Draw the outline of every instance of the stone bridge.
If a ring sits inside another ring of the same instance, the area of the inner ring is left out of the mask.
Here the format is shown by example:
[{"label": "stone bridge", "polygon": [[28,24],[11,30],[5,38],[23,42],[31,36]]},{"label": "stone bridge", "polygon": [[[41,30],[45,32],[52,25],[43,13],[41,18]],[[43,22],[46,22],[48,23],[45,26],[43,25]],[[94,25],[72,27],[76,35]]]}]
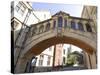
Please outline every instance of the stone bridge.
[{"label": "stone bridge", "polygon": [[[15,73],[21,73],[21,72],[23,73],[25,69],[27,62],[31,60],[33,56],[39,55],[44,50],[49,47],[53,45],[55,45],[61,43],[71,44],[75,45],[79,47],[85,51],[90,55],[90,59],[91,63],[93,69],[96,68],[96,56],[97,48],[96,50],[97,44],[97,39],[96,35],[97,36],[96,32],[94,28],[93,21],[89,19],[75,17],[69,16],[71,15],[64,13],[66,12],[59,11],[61,12],[59,12],[52,16],[53,17],[49,19],[38,23],[30,26],[27,31],[27,27],[25,30],[27,32],[28,30],[28,33],[27,34],[23,33],[23,34],[27,35],[27,40],[26,38],[24,45],[23,44],[23,48],[19,57],[17,65],[15,71]],[[25,38],[23,37],[20,39],[20,43],[17,44],[20,46],[22,44],[21,41]],[[88,63],[87,64],[88,69],[90,65],[89,63]],[[15,60],[13,61],[16,61],[16,57]]]}]

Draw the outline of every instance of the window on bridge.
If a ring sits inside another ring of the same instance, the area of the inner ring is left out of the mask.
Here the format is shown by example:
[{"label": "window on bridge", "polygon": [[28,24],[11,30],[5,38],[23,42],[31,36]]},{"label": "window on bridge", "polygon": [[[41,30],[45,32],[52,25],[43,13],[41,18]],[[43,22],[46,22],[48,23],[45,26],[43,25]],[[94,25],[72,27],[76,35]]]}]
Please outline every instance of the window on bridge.
[{"label": "window on bridge", "polygon": [[37,27],[32,27],[31,32],[31,36],[35,35],[37,31]]},{"label": "window on bridge", "polygon": [[53,27],[55,30],[56,26],[56,21],[53,21]]},{"label": "window on bridge", "polygon": [[88,32],[92,32],[92,30],[91,26],[87,23],[86,26],[86,28]]},{"label": "window on bridge", "polygon": [[58,27],[62,27],[63,23],[63,18],[62,17],[58,17]]},{"label": "window on bridge", "polygon": [[78,24],[78,28],[80,31],[84,31],[83,24],[79,22]]},{"label": "window on bridge", "polygon": [[50,23],[48,22],[46,26],[46,30],[47,32],[50,28]]},{"label": "window on bridge", "polygon": [[64,26],[66,29],[67,25],[67,21],[68,20],[64,19]]},{"label": "window on bridge", "polygon": [[44,26],[42,24],[39,29],[39,33],[42,33],[44,29]]},{"label": "window on bridge", "polygon": [[76,30],[76,25],[74,21],[71,21],[71,28]]}]

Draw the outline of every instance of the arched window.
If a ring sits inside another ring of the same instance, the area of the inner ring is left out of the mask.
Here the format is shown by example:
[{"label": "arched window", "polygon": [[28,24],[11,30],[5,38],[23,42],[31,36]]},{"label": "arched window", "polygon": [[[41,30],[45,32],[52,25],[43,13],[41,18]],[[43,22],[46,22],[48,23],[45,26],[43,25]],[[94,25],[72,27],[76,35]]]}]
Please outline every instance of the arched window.
[{"label": "arched window", "polygon": [[48,22],[46,26],[46,30],[47,32],[50,28],[50,23]]},{"label": "arched window", "polygon": [[39,29],[39,33],[43,32],[44,28],[44,26],[42,24]]},{"label": "arched window", "polygon": [[66,29],[67,25],[67,21],[68,20],[64,19],[64,26]]},{"label": "arched window", "polygon": [[58,17],[58,27],[62,27],[63,23],[63,18],[62,17]]},{"label": "arched window", "polygon": [[53,28],[56,28],[56,21],[53,21]]},{"label": "arched window", "polygon": [[71,21],[71,28],[76,30],[76,25],[74,21]]},{"label": "arched window", "polygon": [[78,28],[80,31],[84,31],[84,29],[82,23],[79,22],[78,24]]},{"label": "arched window", "polygon": [[92,32],[92,30],[91,26],[87,23],[86,26],[86,28],[88,32]]},{"label": "arched window", "polygon": [[37,27],[32,27],[31,32],[31,34],[32,36],[36,34],[37,30]]}]

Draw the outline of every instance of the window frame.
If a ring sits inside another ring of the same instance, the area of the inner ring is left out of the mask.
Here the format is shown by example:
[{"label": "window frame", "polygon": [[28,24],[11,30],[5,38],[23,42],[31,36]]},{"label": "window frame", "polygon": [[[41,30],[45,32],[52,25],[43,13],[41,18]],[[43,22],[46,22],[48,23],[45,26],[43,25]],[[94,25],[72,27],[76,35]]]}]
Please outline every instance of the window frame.
[{"label": "window frame", "polygon": [[80,22],[78,22],[78,30],[83,31],[84,31],[84,27],[82,23]]},{"label": "window frame", "polygon": [[76,23],[73,21],[71,21],[71,28],[75,30],[78,29],[76,27]]},{"label": "window frame", "polygon": [[58,19],[58,27],[62,28],[63,26],[63,20],[62,16],[59,16]]},{"label": "window frame", "polygon": [[20,2],[16,5],[15,10],[20,14],[22,15],[20,16],[23,16],[26,9],[26,6],[21,2]]},{"label": "window frame", "polygon": [[86,28],[87,32],[92,32],[92,28],[90,24],[88,23],[84,24],[86,25]]},{"label": "window frame", "polygon": [[41,25],[39,28],[39,33],[42,33],[44,30],[44,25]]},{"label": "window frame", "polygon": [[49,21],[46,25],[46,30],[45,31],[51,30],[50,29],[50,23]]}]

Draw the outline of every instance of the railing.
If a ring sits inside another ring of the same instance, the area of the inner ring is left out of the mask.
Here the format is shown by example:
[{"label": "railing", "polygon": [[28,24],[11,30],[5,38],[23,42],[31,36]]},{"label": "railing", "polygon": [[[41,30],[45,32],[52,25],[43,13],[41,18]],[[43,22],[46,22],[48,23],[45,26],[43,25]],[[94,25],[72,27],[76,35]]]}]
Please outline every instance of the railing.
[{"label": "railing", "polygon": [[[26,47],[34,41],[35,41],[40,38],[44,36],[48,35],[55,32],[56,35],[54,36],[60,36],[58,35],[64,36],[62,34],[67,31],[71,33],[73,33],[84,37],[88,39],[94,40],[94,36],[93,38],[88,36],[91,35],[97,35],[94,33],[88,32],[77,30],[75,30],[71,28],[65,27],[67,28],[61,27],[63,28],[59,27],[55,27],[57,28],[52,28],[47,31],[44,31],[40,33],[38,32],[36,35],[35,33],[33,37],[32,35],[32,37],[27,39],[27,43],[28,42],[25,46]],[[87,34],[87,35],[86,36],[86,34]]]}]

